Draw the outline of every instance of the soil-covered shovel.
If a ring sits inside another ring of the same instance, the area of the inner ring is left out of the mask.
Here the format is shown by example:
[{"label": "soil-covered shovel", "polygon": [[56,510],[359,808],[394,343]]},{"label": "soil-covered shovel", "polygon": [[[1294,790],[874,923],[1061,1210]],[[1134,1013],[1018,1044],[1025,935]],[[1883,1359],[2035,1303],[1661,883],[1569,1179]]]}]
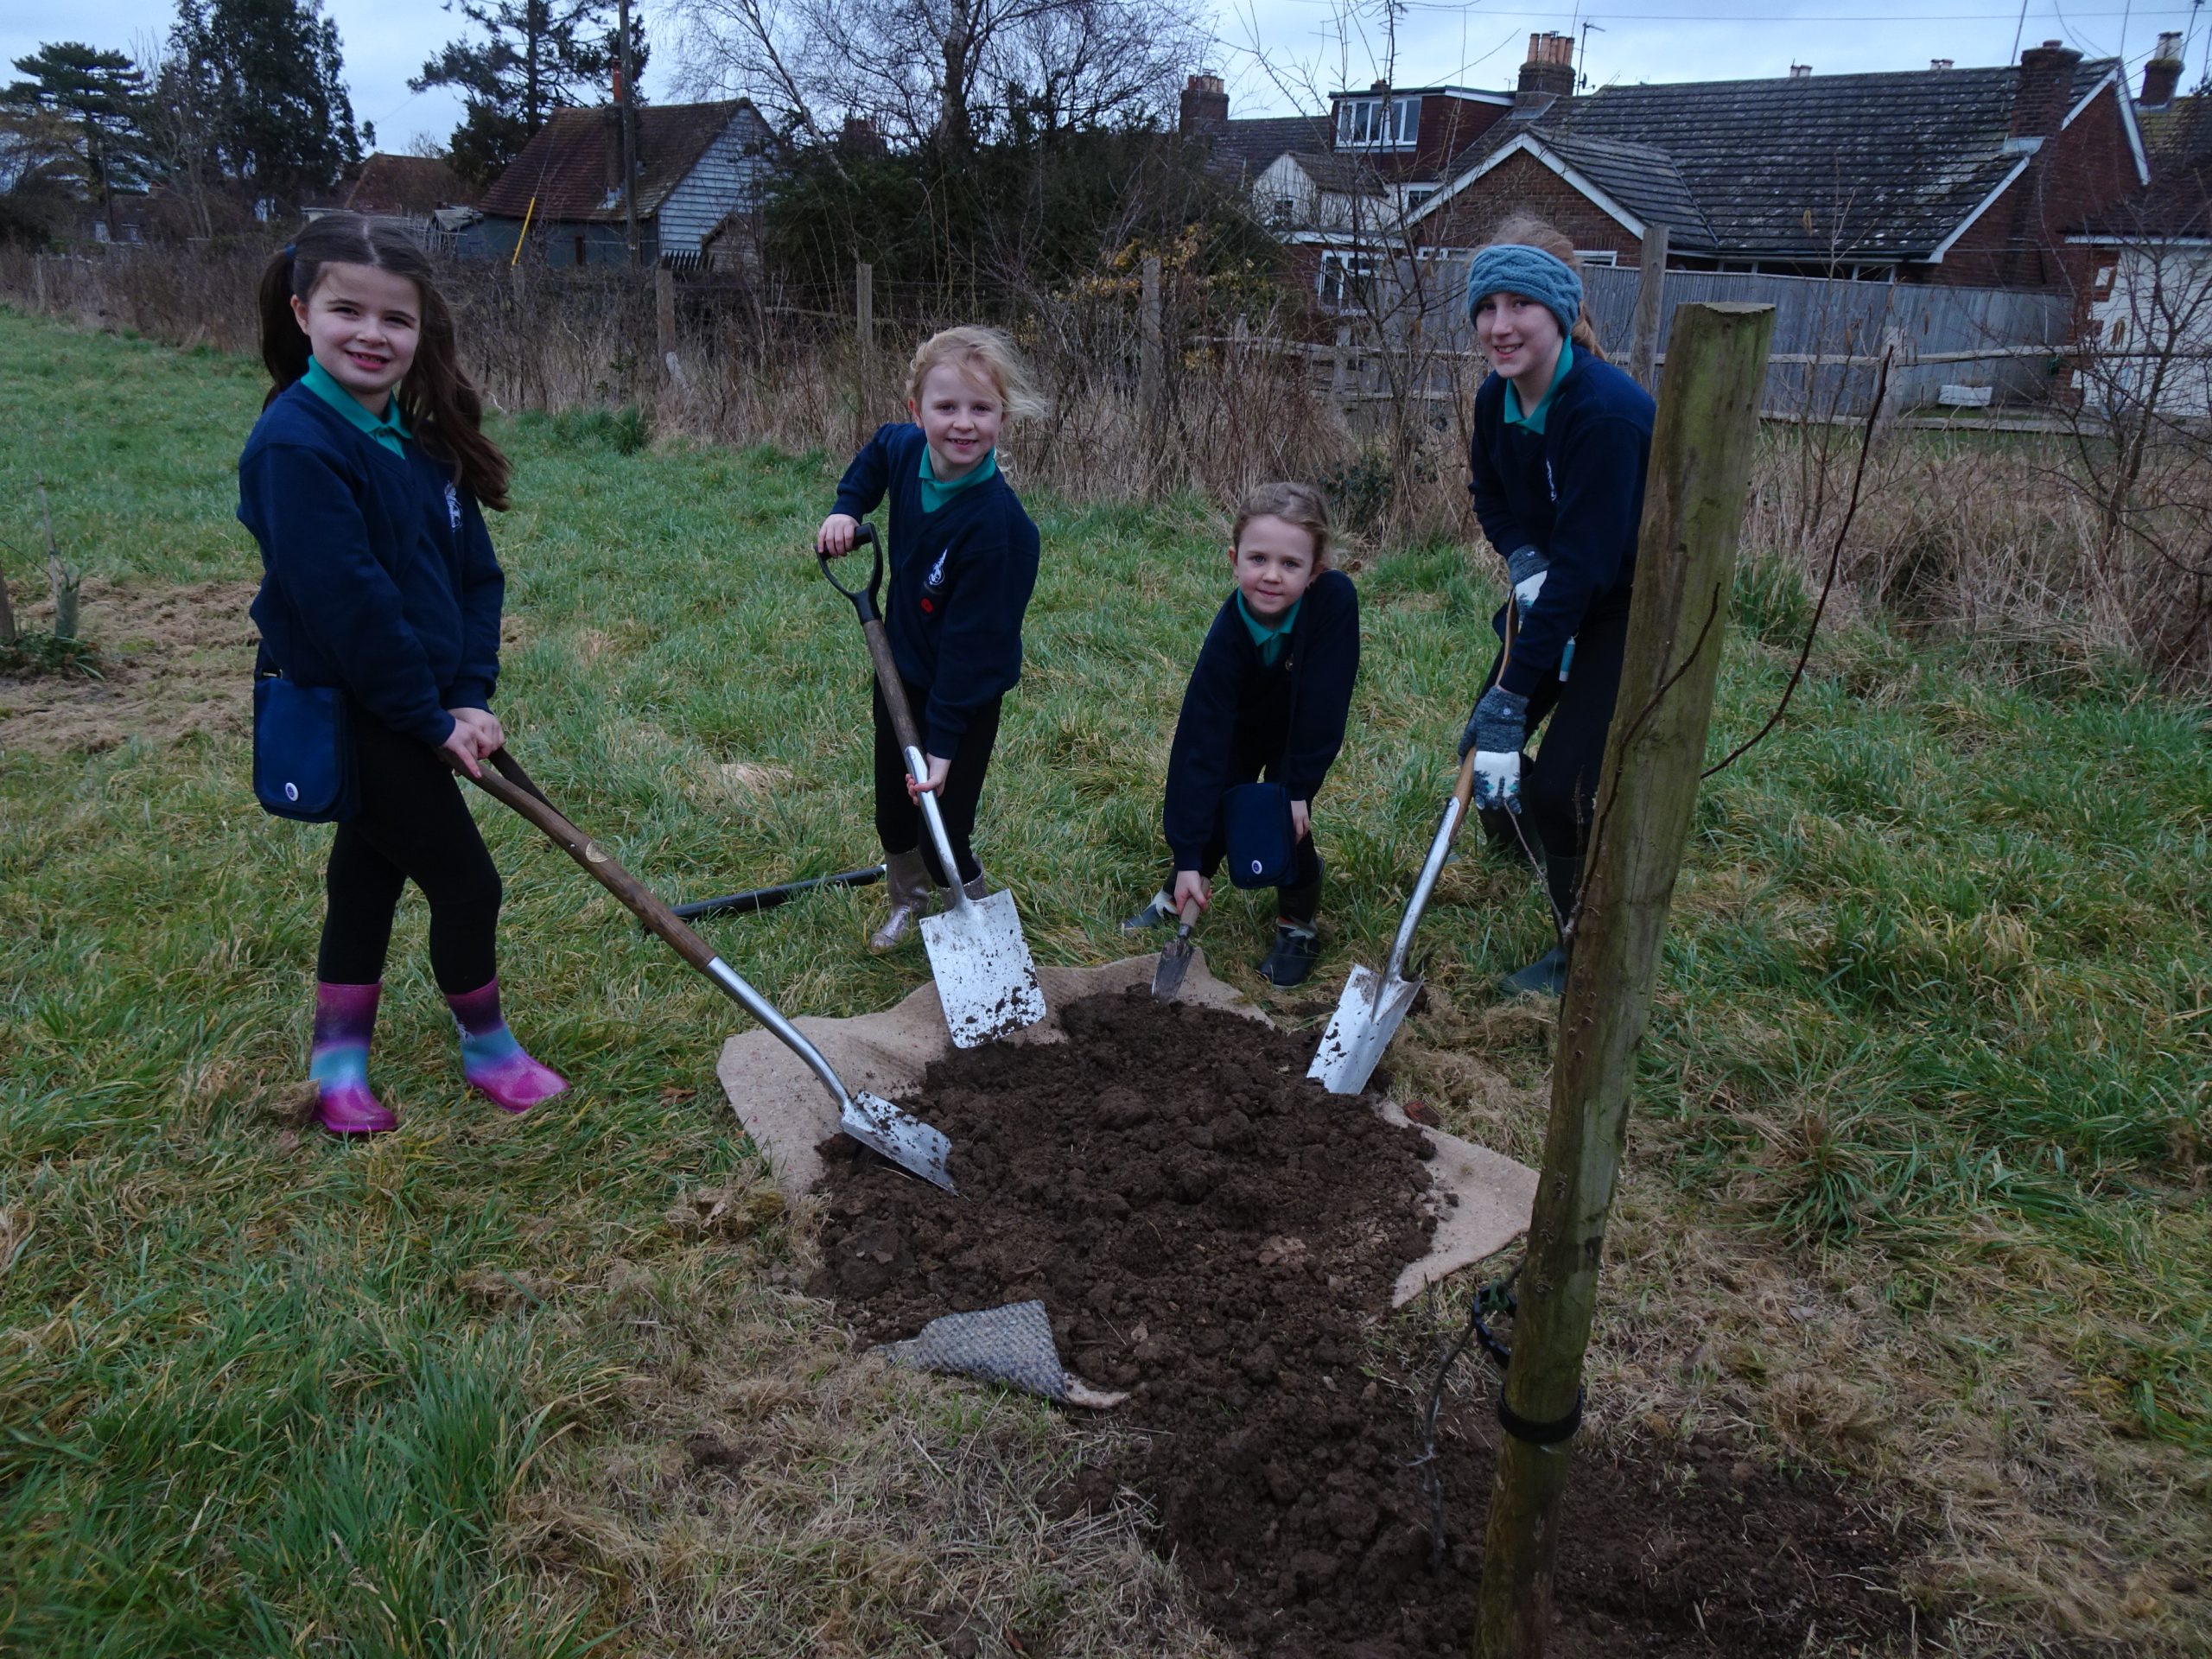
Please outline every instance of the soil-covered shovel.
[{"label": "soil-covered shovel", "polygon": [[1336,1094],[1357,1094],[1363,1090],[1423,982],[1402,976],[1415,929],[1468,809],[1473,787],[1474,760],[1472,749],[1462,764],[1452,795],[1446,803],[1382,974],[1356,964],[1306,1075]]},{"label": "soil-covered shovel", "polygon": [[1162,949],[1151,987],[1154,998],[1172,1001],[1185,977],[1193,954],[1192,934],[1199,907],[1195,898],[1181,906],[1179,928],[1174,939]]},{"label": "soil-covered shovel", "polygon": [[948,1169],[950,1141],[941,1131],[878,1096],[847,1089],[822,1053],[759,993],[715,954],[659,899],[561,814],[505,749],[488,757],[499,776],[486,772],[471,781],[533,824],[625,904],[647,928],[671,945],[683,960],[714,982],[804,1061],[837,1102],[842,1132],[899,1166],[947,1191],[955,1190]]},{"label": "soil-covered shovel", "polygon": [[[1010,892],[1001,891],[975,900],[965,893],[934,792],[919,792],[919,806],[950,886],[947,909],[921,920],[921,930],[951,1041],[961,1049],[976,1046],[1034,1024],[1046,1014],[1045,999]],[[823,575],[855,608],[910,775],[918,782],[927,778],[927,763],[891,650],[876,595],[884,573],[883,549],[872,525],[861,525],[854,545],[874,546],[874,572],[865,589],[847,588],[833,575],[830,555],[817,555]]]}]

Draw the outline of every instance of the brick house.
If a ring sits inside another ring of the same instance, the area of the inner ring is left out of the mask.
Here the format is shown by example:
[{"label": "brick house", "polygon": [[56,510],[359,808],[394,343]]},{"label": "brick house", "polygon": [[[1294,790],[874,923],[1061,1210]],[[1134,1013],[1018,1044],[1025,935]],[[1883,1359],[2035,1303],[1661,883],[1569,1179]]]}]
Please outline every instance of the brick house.
[{"label": "brick house", "polygon": [[[462,235],[460,252],[503,259],[512,256],[527,219],[530,236],[549,267],[623,264],[626,257],[626,231],[618,112],[612,107],[569,109],[555,113],[478,201],[484,219]],[[697,259],[708,238],[759,210],[773,164],[774,135],[748,99],[636,107],[636,211],[641,255],[647,262]]]},{"label": "brick house", "polygon": [[2152,179],[2145,191],[2092,219],[2068,239],[2089,270],[2075,328],[2081,351],[2072,367],[2074,384],[2090,407],[2119,410],[2151,405],[2162,414],[2200,418],[2212,414],[2212,97],[2175,97],[2182,69],[2180,34],[2162,34],[2157,53],[2145,66],[2139,113],[2151,158]]},{"label": "brick house", "polygon": [[1818,77],[1801,65],[1784,79],[1605,87],[1583,97],[1558,85],[1538,35],[1510,112],[1448,162],[1440,188],[1410,207],[1403,228],[1418,245],[1440,249],[1473,247],[1511,211],[1543,213],[1595,262],[1635,265],[1647,224],[1669,226],[1669,267],[2050,289],[2075,287],[2087,271],[2068,234],[2141,188],[2151,177],[2140,128],[2117,60],[2088,60],[2053,41],[2025,52],[2017,67],[1959,69],[1940,60],[1925,71]]},{"label": "brick house", "polygon": [[1329,115],[1230,119],[1228,97],[1219,77],[1190,75],[1182,95],[1179,129],[1185,139],[1206,146],[1208,168],[1220,182],[1247,199],[1256,219],[1276,232],[1290,250],[1291,270],[1328,309],[1345,303],[1347,282],[1366,270],[1376,249],[1389,244],[1404,213],[1442,186],[1447,165],[1514,106],[1510,94],[1455,86],[1394,88],[1386,82],[1332,94]]}]

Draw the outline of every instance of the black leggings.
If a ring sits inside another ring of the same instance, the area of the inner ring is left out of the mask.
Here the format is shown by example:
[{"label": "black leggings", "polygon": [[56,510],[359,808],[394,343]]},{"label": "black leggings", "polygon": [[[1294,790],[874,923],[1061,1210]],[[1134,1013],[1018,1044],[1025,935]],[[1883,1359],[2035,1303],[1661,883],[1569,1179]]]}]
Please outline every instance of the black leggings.
[{"label": "black leggings", "polygon": [[[1528,698],[1527,721],[1531,729],[1549,713],[1540,749],[1522,770],[1522,804],[1548,853],[1577,858],[1586,853],[1599,776],[1620,682],[1629,619],[1624,610],[1620,614],[1587,620],[1577,635],[1568,681],[1561,684],[1555,674],[1548,676]],[[1504,658],[1502,649],[1484,685],[1495,684]]]},{"label": "black leggings", "polygon": [[[906,792],[907,769],[880,686],[874,692],[875,819],[880,843],[887,855],[900,855],[920,848],[932,880],[941,887],[948,885],[918,804]],[[945,782],[938,793],[939,810],[964,884],[982,873],[970,845],[982,790],[995,741],[1001,715],[1001,699],[995,698],[974,712],[952,757]],[[918,711],[926,708],[927,688],[903,682],[909,707]]]},{"label": "black leggings", "polygon": [[412,879],[430,904],[429,950],[434,975],[442,992],[454,996],[480,988],[496,975],[495,931],[502,899],[501,880],[461,793],[460,784],[438,752],[370,718],[355,705],[353,715],[361,808],[356,817],[338,826],[327,872],[327,911],[319,952],[318,976],[326,982],[366,985],[382,979],[396,910],[405,882]]}]

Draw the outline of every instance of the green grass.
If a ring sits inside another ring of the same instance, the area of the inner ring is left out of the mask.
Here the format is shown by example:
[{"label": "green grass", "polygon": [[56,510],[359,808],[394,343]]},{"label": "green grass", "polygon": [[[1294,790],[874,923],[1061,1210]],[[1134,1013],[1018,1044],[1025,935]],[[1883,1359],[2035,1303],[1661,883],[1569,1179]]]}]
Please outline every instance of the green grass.
[{"label": "green grass", "polygon": [[[365,1148],[299,1139],[270,1112],[301,1074],[326,831],[268,820],[252,806],[241,739],[196,737],[67,757],[9,752],[0,776],[0,1649],[60,1654],[546,1654],[701,1648],[722,1580],[760,1587],[794,1633],[836,1602],[848,1640],[897,1646],[899,1606],[787,1547],[737,1545],[673,1582],[523,1524],[551,1489],[689,1399],[795,1366],[823,1337],[817,1312],[762,1300],[788,1230],[702,1241],[664,1218],[683,1192],[760,1179],[711,1071],[738,1014],[523,823],[476,804],[509,889],[501,969],[524,1038],[576,1081],[571,1096],[518,1124],[467,1099],[423,957],[420,904],[404,907],[374,1066],[404,1128]],[[2107,664],[2024,676],[1973,648],[1859,627],[1826,642],[1784,729],[1706,788],[1645,1055],[1637,1138],[1677,1224],[1875,1287],[1890,1318],[1946,1355],[1921,1382],[1968,1406],[1990,1378],[2056,1357],[2050,1384],[2109,1437],[2212,1456],[2212,1236],[2203,1198],[2212,1066],[2212,778],[2207,713]],[[518,507],[493,526],[511,582],[502,713],[518,753],[558,803],[659,893],[681,899],[846,868],[871,859],[865,652],[804,550],[840,458],[652,446],[632,413],[510,421]],[[1183,678],[1225,576],[1203,503],[1145,511],[1033,501],[1046,551],[980,842],[1046,962],[1125,955],[1114,925],[1155,880],[1158,791]],[[232,469],[261,396],[257,374],[223,356],[70,333],[0,310],[0,404],[38,413],[0,454],[0,538],[30,548],[33,474],[47,479],[63,545],[98,578],[139,587],[252,575]],[[1444,789],[1497,589],[1484,563],[1440,545],[1361,550],[1365,658],[1352,741],[1315,815],[1331,872],[1321,983],[1268,1005],[1306,1019],[1354,960],[1379,963]],[[1526,874],[1468,857],[1448,873],[1423,931],[1434,1008],[1408,1030],[1406,1066],[1463,1123],[1470,1099],[1424,1058],[1455,1046],[1529,1084],[1542,1049],[1477,1028],[1491,981],[1542,947],[1546,922]],[[843,1015],[885,1006],[920,982],[918,952],[872,959],[860,946],[876,895],[862,890],[709,925],[715,944],[787,1011]],[[1756,728],[1782,688],[1809,603],[1793,574],[1753,554],[1741,573],[1714,751]],[[1256,995],[1265,912],[1233,894],[1206,929],[1215,965]],[[965,1444],[963,1395],[913,1388],[886,1397],[929,1446]],[[1049,1414],[1014,1406],[1014,1448],[1063,1446]],[[616,1291],[633,1271],[671,1289],[643,1323]],[[19,601],[41,588],[35,565],[0,547]],[[1043,1619],[1076,1618],[1061,1590],[1032,1590]],[[779,768],[759,790],[731,782],[730,766]],[[487,1274],[536,1289],[487,1298]]]}]

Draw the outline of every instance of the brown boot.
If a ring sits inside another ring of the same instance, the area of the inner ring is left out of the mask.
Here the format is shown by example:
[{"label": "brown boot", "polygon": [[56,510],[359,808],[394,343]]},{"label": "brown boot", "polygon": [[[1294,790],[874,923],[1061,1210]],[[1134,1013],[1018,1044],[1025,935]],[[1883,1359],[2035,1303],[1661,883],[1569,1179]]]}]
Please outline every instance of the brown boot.
[{"label": "brown boot", "polygon": [[912,931],[921,917],[929,912],[932,898],[932,886],[919,848],[906,852],[886,855],[888,914],[868,938],[868,948],[878,954],[895,949]]}]

